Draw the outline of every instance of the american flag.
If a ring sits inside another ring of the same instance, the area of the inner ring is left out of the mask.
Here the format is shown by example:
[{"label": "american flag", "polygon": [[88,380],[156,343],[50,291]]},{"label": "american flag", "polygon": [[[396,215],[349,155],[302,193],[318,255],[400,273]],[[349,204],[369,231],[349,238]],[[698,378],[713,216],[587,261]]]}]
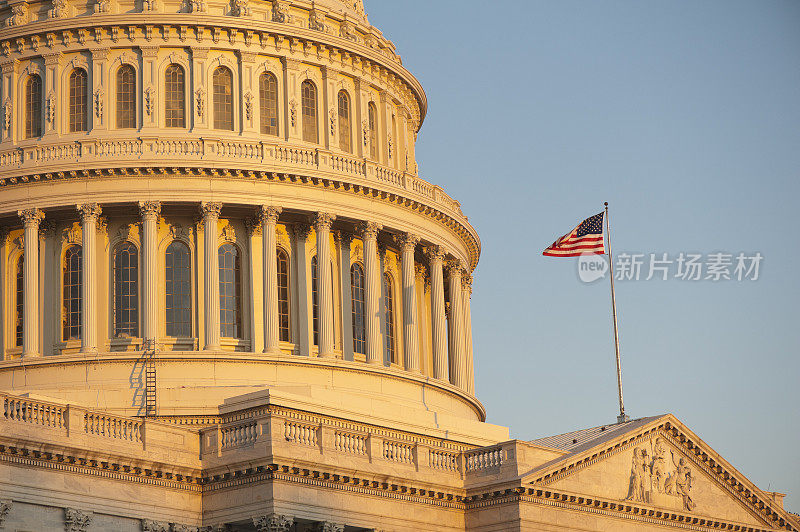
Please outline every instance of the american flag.
[{"label": "american flag", "polygon": [[585,220],[569,233],[563,236],[543,251],[543,256],[564,257],[572,257],[579,256],[583,254],[605,254],[604,240],[603,235],[603,227],[604,213],[600,213]]}]

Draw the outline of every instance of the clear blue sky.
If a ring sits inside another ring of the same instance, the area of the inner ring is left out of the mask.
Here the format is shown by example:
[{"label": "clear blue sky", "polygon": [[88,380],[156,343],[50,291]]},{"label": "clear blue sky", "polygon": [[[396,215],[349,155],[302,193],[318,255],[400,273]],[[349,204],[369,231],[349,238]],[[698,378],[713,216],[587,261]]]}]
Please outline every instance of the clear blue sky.
[{"label": "clear blue sky", "polygon": [[760,487],[789,493],[787,508],[800,512],[800,252],[796,206],[800,192],[800,6],[797,0],[614,1],[532,0],[366,0],[370,21],[395,42],[406,66],[423,82],[431,106],[417,146],[421,174],[456,197],[483,239],[483,254],[476,274],[473,315],[477,391],[492,422],[512,427],[512,436],[525,440],[615,421],[617,405],[608,283],[580,284],[574,259],[543,258],[541,250],[586,217],[601,211],[603,201],[611,202],[615,250],[642,253],[760,252],[764,257],[758,282],[643,281],[620,283],[617,288],[627,412],[636,417],[672,412]]}]

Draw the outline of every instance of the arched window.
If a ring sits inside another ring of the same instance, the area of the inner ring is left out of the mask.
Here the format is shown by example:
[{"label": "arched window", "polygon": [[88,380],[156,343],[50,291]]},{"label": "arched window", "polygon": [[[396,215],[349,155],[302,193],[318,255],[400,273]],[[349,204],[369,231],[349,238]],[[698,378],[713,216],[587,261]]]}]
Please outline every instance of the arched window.
[{"label": "arched window", "polygon": [[165,71],[165,117],[166,127],[182,128],[186,128],[186,107],[185,84],[185,73],[183,67],[177,64],[170,64]]},{"label": "arched window", "polygon": [[168,247],[165,254],[166,292],[165,308],[166,312],[166,335],[172,337],[188,338],[192,336],[191,317],[191,258],[188,246],[180,241],[173,241]]},{"label": "arched window", "polygon": [[24,256],[20,255],[17,263],[15,300],[16,306],[15,335],[16,341],[15,345],[20,346],[23,344],[24,319]]},{"label": "arched window", "polygon": [[353,264],[351,268],[351,286],[352,308],[353,339],[354,343],[353,348],[355,353],[366,354],[365,327],[365,282],[364,271],[360,264]]},{"label": "arched window", "polygon": [[317,257],[313,256],[311,263],[312,289],[312,320],[313,342],[314,345],[319,345],[319,311],[318,282],[319,275]]},{"label": "arched window", "polygon": [[384,317],[385,321],[385,348],[391,363],[397,363],[395,344],[394,309],[394,297],[391,277],[387,274],[384,275],[385,295],[385,313]]},{"label": "arched window", "polygon": [[114,256],[114,336],[119,337],[138,337],[138,250],[131,242],[125,242],[117,247]]},{"label": "arched window", "polygon": [[233,77],[230,69],[221,66],[216,68],[213,74],[213,85],[214,129],[230,130],[234,130],[233,111]]},{"label": "arched window", "polygon": [[378,159],[377,111],[377,108],[374,102],[370,102],[368,106],[368,121],[370,144],[370,158],[374,160]]},{"label": "arched window", "polygon": [[305,80],[301,86],[302,114],[303,141],[314,143],[318,143],[317,102],[317,92],[316,87],[313,82],[309,80]]},{"label": "arched window", "polygon": [[116,124],[117,128],[135,128],[137,123],[136,110],[136,74],[132,65],[123,65],[118,69],[117,74],[116,86],[117,90],[116,101]]},{"label": "arched window", "polygon": [[82,326],[82,247],[74,245],[68,248],[65,253],[63,267],[62,325],[63,333],[63,340],[80,339]]},{"label": "arched window", "polygon": [[71,73],[69,77],[69,132],[80,132],[87,131],[88,127],[88,76],[86,70],[79,68],[75,68]]},{"label": "arched window", "polygon": [[352,152],[351,143],[352,132],[351,132],[350,109],[350,102],[349,97],[346,91],[341,90],[338,95],[338,114],[339,126],[338,130],[339,138],[339,145],[341,150],[349,153]]},{"label": "arched window", "polygon": [[28,79],[26,83],[25,94],[25,104],[26,108],[25,123],[25,138],[33,138],[41,136],[42,132],[42,81],[39,75],[33,74]]},{"label": "arched window", "polygon": [[229,338],[240,338],[242,333],[241,306],[241,257],[238,249],[234,244],[226,243],[219,247],[218,253],[219,269],[220,313],[221,336]]},{"label": "arched window", "polygon": [[282,249],[278,249],[277,256],[277,277],[278,299],[279,337],[280,341],[288,342],[291,341],[290,328],[290,313],[289,290],[289,261],[288,254]]},{"label": "arched window", "polygon": [[260,111],[261,133],[264,134],[278,136],[278,101],[277,78],[271,73],[265,72],[260,75],[259,82]]}]

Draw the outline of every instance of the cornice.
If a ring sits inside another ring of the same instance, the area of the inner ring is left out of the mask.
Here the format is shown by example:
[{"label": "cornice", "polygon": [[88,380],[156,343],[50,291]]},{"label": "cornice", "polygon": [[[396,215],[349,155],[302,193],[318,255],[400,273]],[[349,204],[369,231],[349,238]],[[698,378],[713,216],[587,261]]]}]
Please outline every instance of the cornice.
[{"label": "cornice", "polygon": [[[147,166],[103,167],[112,161],[94,163],[95,168],[87,169],[83,163],[76,164],[75,170],[43,171],[42,167],[14,168],[15,175],[8,177],[0,177],[0,188],[12,186],[26,186],[58,180],[90,179],[95,180],[105,177],[144,177],[179,176],[190,174],[231,179],[267,180],[335,190],[352,194],[369,196],[375,200],[401,207],[434,220],[457,235],[465,245],[469,255],[469,270],[474,270],[480,257],[481,243],[476,231],[456,207],[437,207],[434,200],[414,197],[415,190],[394,190],[380,182],[358,183],[363,177],[345,175],[318,169],[320,176],[293,172],[267,171],[259,159],[252,162],[230,164],[223,168],[211,168],[207,166],[193,165],[172,166],[154,161]],[[28,148],[20,148],[18,154]],[[75,150],[81,149],[76,142]],[[100,141],[89,141],[92,145]],[[61,163],[62,169],[68,164]],[[275,149],[293,149],[280,147]]]},{"label": "cornice", "polygon": [[[472,408],[480,421],[486,421],[486,410],[479,400],[448,382],[440,381],[409,372],[337,359],[325,359],[282,355],[252,354],[232,352],[218,352],[198,351],[196,352],[170,352],[158,353],[157,360],[163,362],[205,361],[210,360],[219,362],[223,356],[225,361],[242,363],[325,367],[346,373],[378,375],[384,378],[401,381],[411,381],[429,388],[434,387],[443,393],[466,403]],[[93,364],[129,364],[141,359],[141,353],[133,352],[87,355],[75,354],[50,356],[30,360],[20,359],[0,361],[0,372],[21,367],[61,366]]]}]

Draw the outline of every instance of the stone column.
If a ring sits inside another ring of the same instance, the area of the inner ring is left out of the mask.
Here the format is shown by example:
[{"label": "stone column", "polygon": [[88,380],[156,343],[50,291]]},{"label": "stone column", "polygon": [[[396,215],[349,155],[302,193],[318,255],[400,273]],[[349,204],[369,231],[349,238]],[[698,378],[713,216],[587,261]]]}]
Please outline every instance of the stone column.
[{"label": "stone column", "polygon": [[[206,70],[207,58],[209,49],[206,47],[191,47],[192,66],[190,75],[192,82],[189,97],[190,98],[189,113],[187,117],[187,125],[191,125],[193,132],[201,132],[210,128],[210,116],[213,112],[213,109],[209,109],[209,103],[211,96],[206,85],[206,80],[207,74]],[[200,27],[196,31],[203,31]]]},{"label": "stone column", "polygon": [[264,290],[264,321],[265,341],[264,354],[280,354],[279,334],[277,267],[277,236],[276,231],[278,218],[282,210],[280,207],[268,206],[264,205],[261,210],[263,257],[264,262],[263,271],[264,278],[263,282]]},{"label": "stone column", "polygon": [[417,309],[415,274],[415,250],[420,238],[410,233],[406,233],[398,238],[398,243],[401,248],[401,261],[403,296],[404,352],[405,369],[415,373],[420,373],[420,362],[419,333],[417,319],[418,314]]},{"label": "stone column", "polygon": [[44,54],[45,69],[43,82],[43,90],[45,99],[44,114],[44,136],[56,136],[59,132],[60,114],[60,103],[66,103],[60,98],[61,90],[61,72],[60,63],[62,55],[60,52]]},{"label": "stone column", "polygon": [[204,226],[205,272],[204,294],[205,308],[205,350],[218,350],[220,346],[220,333],[219,280],[218,237],[218,221],[223,203],[203,202],[201,208]]},{"label": "stone column", "polygon": [[154,343],[158,335],[158,307],[157,246],[157,223],[161,208],[161,203],[156,201],[139,202],[140,214],[142,218],[142,265],[143,269],[142,314],[142,337],[146,343],[150,341]]},{"label": "stone column", "polygon": [[444,381],[448,380],[448,344],[445,313],[443,269],[444,250],[439,246],[432,246],[426,250],[430,263],[431,287],[433,366],[433,377]]},{"label": "stone column", "polygon": [[81,213],[82,229],[82,325],[82,340],[81,353],[97,353],[97,310],[98,306],[97,295],[97,286],[98,282],[96,265],[97,261],[96,236],[98,219],[102,211],[98,203],[89,203],[76,206]]},{"label": "stone column", "polygon": [[111,110],[107,104],[110,84],[108,77],[108,63],[109,47],[90,49],[92,62],[91,73],[91,83],[92,91],[90,98],[91,120],[90,120],[92,131],[96,133],[101,130],[108,130],[109,116]]},{"label": "stone column", "polygon": [[316,216],[314,224],[316,234],[318,277],[318,284],[317,289],[319,308],[318,324],[319,330],[319,343],[318,356],[325,358],[334,356],[334,329],[333,306],[333,291],[331,275],[330,233],[331,225],[335,219],[335,215],[319,212]]},{"label": "stone column", "polygon": [[3,96],[3,100],[0,106],[0,143],[7,144],[14,141],[17,136],[15,130],[17,125],[14,116],[14,105],[19,105],[14,96],[17,92],[17,70],[19,61],[5,59],[0,65],[2,72],[2,82],[0,85],[0,92]]},{"label": "stone column", "polygon": [[312,228],[307,224],[294,224],[293,229],[295,240],[294,248],[295,254],[294,258],[296,285],[297,289],[293,291],[297,309],[296,332],[299,355],[309,357],[311,352],[312,338],[312,324],[311,295],[309,287],[309,262],[307,256],[306,242]]},{"label": "stone column", "polygon": [[342,348],[343,360],[354,361],[353,342],[352,309],[351,280],[350,275],[352,234],[341,231],[339,231],[334,235],[338,242],[339,252],[340,274],[342,326]]},{"label": "stone column", "polygon": [[163,100],[164,96],[159,94],[159,82],[156,62],[159,50],[159,46],[140,46],[142,62],[141,76],[142,106],[142,115],[143,119],[142,128],[145,131],[151,130],[158,127],[158,103]]},{"label": "stone column", "polygon": [[363,244],[365,279],[365,312],[366,346],[366,361],[371,364],[383,364],[382,345],[380,335],[380,320],[379,301],[381,289],[381,277],[378,264],[377,245],[377,235],[382,227],[377,223],[369,221],[359,225],[359,231]]},{"label": "stone column", "polygon": [[452,351],[450,355],[450,377],[451,383],[461,389],[466,391],[466,365],[465,342],[462,284],[462,267],[459,260],[450,260],[447,266],[449,278],[449,288],[451,307],[451,335]]},{"label": "stone column", "polygon": [[462,284],[464,323],[466,366],[467,392],[473,395],[475,394],[473,348],[471,313],[471,307],[472,285],[473,279],[471,275],[467,274],[462,279]]},{"label": "stone column", "polygon": [[37,208],[17,212],[24,222],[24,258],[23,271],[24,289],[23,312],[23,357],[34,357],[41,356],[41,350],[39,344],[39,252],[39,227],[44,218],[44,213]]}]

